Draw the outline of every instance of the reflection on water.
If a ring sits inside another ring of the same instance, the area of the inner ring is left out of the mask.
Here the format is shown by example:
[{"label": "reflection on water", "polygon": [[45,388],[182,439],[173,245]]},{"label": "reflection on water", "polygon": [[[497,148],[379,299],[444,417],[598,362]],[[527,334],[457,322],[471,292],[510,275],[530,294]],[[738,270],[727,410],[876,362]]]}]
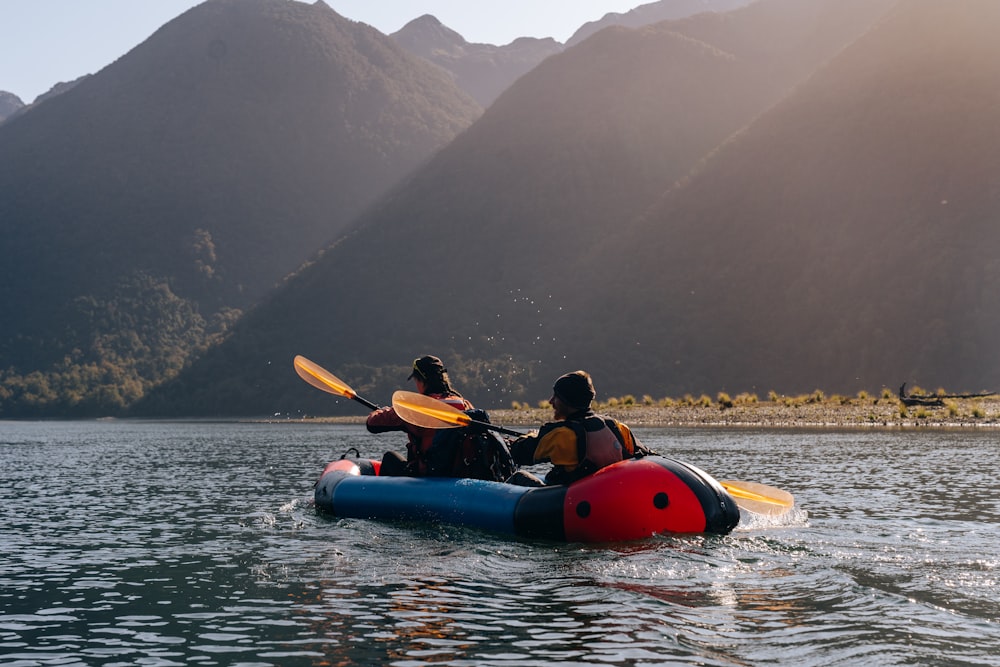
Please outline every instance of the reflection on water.
[{"label": "reflection on water", "polygon": [[991,432],[863,431],[643,430],[641,439],[666,454],[695,464],[718,477],[764,482],[795,493],[798,511],[780,521],[746,515],[731,536],[664,536],[633,544],[588,546],[511,541],[464,528],[330,519],[316,514],[310,505],[311,487],[324,463],[352,445],[373,456],[393,442],[358,428],[314,425],[104,422],[0,425],[0,665],[260,665],[437,664],[460,665],[713,665],[1000,664],[1000,597],[995,449]]}]

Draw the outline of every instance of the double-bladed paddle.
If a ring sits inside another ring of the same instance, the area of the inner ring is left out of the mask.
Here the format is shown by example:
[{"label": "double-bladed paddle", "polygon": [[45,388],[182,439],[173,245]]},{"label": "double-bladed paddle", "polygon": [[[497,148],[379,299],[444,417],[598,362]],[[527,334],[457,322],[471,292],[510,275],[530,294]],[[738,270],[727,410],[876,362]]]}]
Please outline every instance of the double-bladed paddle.
[{"label": "double-bladed paddle", "polygon": [[358,402],[372,410],[378,410],[379,406],[359,396],[351,387],[328,371],[300,355],[294,358],[294,367],[299,376],[309,384],[323,391],[351,399]]},{"label": "double-bladed paddle", "polygon": [[[485,422],[473,420],[463,412],[441,401],[418,393],[405,391],[396,391],[393,395],[392,403],[396,412],[403,420],[415,425],[428,428],[452,428],[473,425],[513,436],[520,436],[525,434]],[[758,514],[777,516],[787,513],[794,505],[794,496],[785,491],[759,483],[733,480],[718,481],[734,499],[739,507]]]}]

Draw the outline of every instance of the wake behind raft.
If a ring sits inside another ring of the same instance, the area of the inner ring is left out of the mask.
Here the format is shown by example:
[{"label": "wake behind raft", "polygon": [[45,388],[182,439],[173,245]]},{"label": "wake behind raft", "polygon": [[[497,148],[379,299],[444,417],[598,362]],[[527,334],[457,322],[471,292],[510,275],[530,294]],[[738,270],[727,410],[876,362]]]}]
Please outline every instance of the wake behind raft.
[{"label": "wake behind raft", "polygon": [[726,535],[737,525],[740,515],[736,502],[716,480],[694,466],[657,455],[620,461],[567,486],[525,487],[478,479],[390,477],[377,476],[379,462],[362,459],[342,459],[328,464],[314,490],[316,509],[338,517],[389,520],[407,520],[454,524],[525,538],[568,542],[598,543],[638,540],[665,533]]}]

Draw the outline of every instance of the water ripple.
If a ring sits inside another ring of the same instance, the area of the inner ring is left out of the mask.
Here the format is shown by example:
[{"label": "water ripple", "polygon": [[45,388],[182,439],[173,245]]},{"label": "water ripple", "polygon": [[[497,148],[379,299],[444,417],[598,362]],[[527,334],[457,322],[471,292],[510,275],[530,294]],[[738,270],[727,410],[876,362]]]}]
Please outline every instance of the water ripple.
[{"label": "water ripple", "polygon": [[327,459],[351,445],[377,456],[388,442],[351,426],[152,423],[2,424],[0,450],[0,665],[363,664],[422,665],[823,665],[1000,664],[1000,558],[997,553],[1000,500],[993,494],[995,447],[986,433],[858,432],[648,429],[643,442],[724,478],[751,479],[790,490],[799,501],[796,513],[778,522],[747,516],[729,537],[663,536],[637,544],[585,546],[507,540],[465,528],[329,519],[312,511],[311,484]]}]

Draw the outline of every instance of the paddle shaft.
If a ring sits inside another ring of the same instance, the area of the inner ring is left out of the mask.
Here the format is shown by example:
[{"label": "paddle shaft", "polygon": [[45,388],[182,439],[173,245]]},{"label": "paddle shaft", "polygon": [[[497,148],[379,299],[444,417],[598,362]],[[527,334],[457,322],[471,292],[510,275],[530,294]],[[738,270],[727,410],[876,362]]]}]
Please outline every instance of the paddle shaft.
[{"label": "paddle shaft", "polygon": [[469,422],[470,425],[474,425],[503,434],[518,437],[527,435],[528,434],[512,430],[496,425],[490,423],[473,420],[470,417]]},{"label": "paddle shaft", "polygon": [[352,399],[368,408],[373,411],[380,409],[381,406],[379,406],[367,400],[362,397],[355,394]]}]

